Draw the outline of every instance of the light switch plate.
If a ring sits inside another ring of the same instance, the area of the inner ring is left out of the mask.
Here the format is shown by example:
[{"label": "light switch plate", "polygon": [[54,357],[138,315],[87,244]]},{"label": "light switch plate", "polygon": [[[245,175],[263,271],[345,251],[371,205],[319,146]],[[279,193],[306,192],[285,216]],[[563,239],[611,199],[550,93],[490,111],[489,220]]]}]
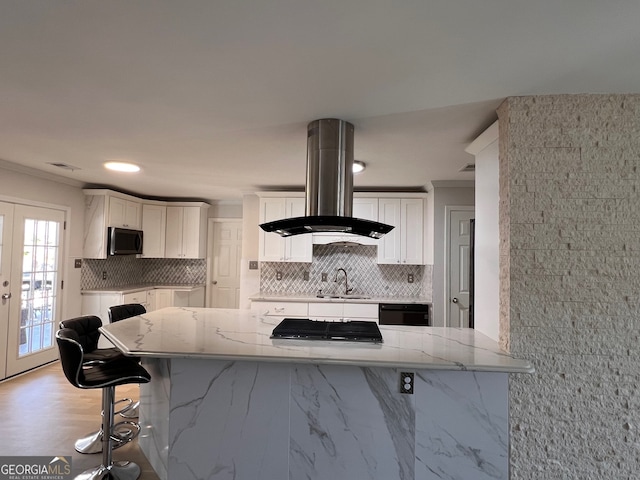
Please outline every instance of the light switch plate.
[{"label": "light switch plate", "polygon": [[82,259],[78,258],[76,259],[74,259],[74,268],[81,268],[82,266]]},{"label": "light switch plate", "polygon": [[249,261],[249,270],[257,270],[258,268],[258,261]]}]

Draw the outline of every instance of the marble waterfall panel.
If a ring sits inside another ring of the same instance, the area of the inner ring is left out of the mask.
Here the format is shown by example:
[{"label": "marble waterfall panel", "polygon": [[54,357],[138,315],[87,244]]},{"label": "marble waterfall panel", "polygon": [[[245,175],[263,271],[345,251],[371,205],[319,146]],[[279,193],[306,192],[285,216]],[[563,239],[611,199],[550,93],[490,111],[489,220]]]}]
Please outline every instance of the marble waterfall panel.
[{"label": "marble waterfall panel", "polygon": [[414,451],[414,431],[415,421],[414,396],[399,394],[399,370],[388,368],[369,368],[323,365],[297,365],[292,368],[291,411],[290,479],[334,480],[338,479],[399,480],[414,479],[415,456]]},{"label": "marble waterfall panel", "polygon": [[442,372],[420,370],[415,376],[416,416],[416,478],[427,479],[470,479],[479,480],[508,479],[508,374],[475,372]]},{"label": "marble waterfall panel", "polygon": [[161,480],[167,480],[169,426],[168,421],[170,409],[170,359],[143,358],[142,364],[150,374],[152,379],[150,383],[140,385],[140,402],[144,407],[140,409],[140,416],[139,421],[141,430],[138,441],[140,447]]},{"label": "marble waterfall panel", "polygon": [[290,365],[277,363],[253,362],[237,362],[217,360],[172,359],[172,377],[169,452],[169,479],[261,480],[288,479],[289,408]]}]

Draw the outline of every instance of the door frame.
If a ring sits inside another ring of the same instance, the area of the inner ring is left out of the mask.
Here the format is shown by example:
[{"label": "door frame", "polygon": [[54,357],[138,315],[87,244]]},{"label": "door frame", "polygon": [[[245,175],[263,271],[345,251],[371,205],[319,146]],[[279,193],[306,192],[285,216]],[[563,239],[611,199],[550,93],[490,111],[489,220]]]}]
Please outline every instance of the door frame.
[{"label": "door frame", "polygon": [[[69,268],[72,268],[74,259],[70,258],[71,238],[71,230],[70,226],[72,206],[45,202],[7,195],[0,194],[0,201],[2,202],[31,207],[35,207],[48,209],[62,211],[64,217],[61,235],[61,240],[63,243],[63,247],[60,252],[59,267],[59,271],[60,293],[59,298],[60,304],[59,309],[60,321],[66,318],[68,309],[69,288],[62,287],[67,281],[67,273]],[[6,378],[6,370],[0,371],[0,381]]]},{"label": "door frame", "polygon": [[214,249],[214,223],[233,222],[238,222],[242,225],[243,219],[239,217],[209,217],[207,220],[207,247],[206,270],[205,306],[211,309],[211,287],[213,279],[214,263],[214,257],[213,253]]},{"label": "door frame", "polygon": [[442,300],[444,308],[444,324],[446,327],[450,326],[451,319],[450,316],[450,300],[451,296],[450,281],[451,274],[450,269],[451,268],[450,261],[451,240],[450,236],[451,218],[452,211],[470,211],[475,212],[475,206],[464,205],[456,206],[445,205],[445,212],[444,245],[445,248],[444,257],[444,297]]}]

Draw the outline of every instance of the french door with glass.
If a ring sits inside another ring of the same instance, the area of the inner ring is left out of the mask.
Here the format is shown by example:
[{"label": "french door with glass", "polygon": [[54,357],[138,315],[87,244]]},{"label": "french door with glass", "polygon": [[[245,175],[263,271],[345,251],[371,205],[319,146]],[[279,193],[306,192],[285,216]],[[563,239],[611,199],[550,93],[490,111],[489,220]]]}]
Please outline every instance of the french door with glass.
[{"label": "french door with glass", "polygon": [[11,376],[57,359],[57,350],[54,340],[56,326],[59,321],[62,272],[61,267],[63,231],[65,212],[59,210],[0,202],[0,353],[0,378]]}]

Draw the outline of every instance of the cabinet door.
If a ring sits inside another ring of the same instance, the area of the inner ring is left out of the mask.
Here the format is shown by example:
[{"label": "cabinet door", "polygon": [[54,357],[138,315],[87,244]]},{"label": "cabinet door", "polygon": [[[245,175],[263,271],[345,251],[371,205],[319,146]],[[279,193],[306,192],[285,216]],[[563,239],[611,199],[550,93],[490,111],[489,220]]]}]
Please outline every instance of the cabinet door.
[{"label": "cabinet door", "polygon": [[126,304],[134,303],[143,305],[147,310],[148,304],[148,291],[146,290],[137,292],[129,293],[123,295],[123,303]]},{"label": "cabinet door", "polygon": [[176,207],[168,206],[166,210],[166,225],[165,248],[165,258],[182,258],[183,225],[183,207]]},{"label": "cabinet door", "polygon": [[[312,263],[312,234],[303,234],[290,237],[285,239],[285,261],[290,262],[303,262]],[[289,198],[285,200],[286,218],[300,217],[305,215],[306,203],[305,198]]]},{"label": "cabinet door", "polygon": [[419,265],[423,264],[424,224],[424,203],[422,199],[402,199],[401,204],[401,262],[404,264]]},{"label": "cabinet door", "polygon": [[156,298],[157,294],[155,289],[152,289],[147,291],[147,305],[145,308],[147,312],[151,312],[155,310],[156,310]]},{"label": "cabinet door", "polygon": [[308,314],[310,319],[317,320],[338,321],[344,317],[344,303],[320,303],[310,302]]},{"label": "cabinet door", "polygon": [[353,198],[353,203],[352,216],[357,218],[374,221],[378,221],[379,211],[378,198],[355,197],[357,198]]},{"label": "cabinet door", "polygon": [[173,293],[174,293],[173,289],[155,289],[155,309],[158,310],[160,309],[174,306],[173,297]]},{"label": "cabinet door", "polygon": [[142,257],[147,258],[165,258],[165,252],[166,218],[166,212],[167,208],[165,206],[144,204],[142,207],[142,229],[144,233],[143,242],[143,252]]},{"label": "cabinet door", "polygon": [[359,303],[345,303],[343,307],[345,312],[343,313],[345,320],[357,320],[378,321],[378,304],[368,303],[369,304]]},{"label": "cabinet door", "polygon": [[266,316],[286,317],[295,318],[307,318],[309,313],[308,308],[309,304],[301,302],[281,302],[259,301],[251,301],[251,310],[256,311],[259,315]]},{"label": "cabinet door", "polygon": [[120,227],[134,229],[140,229],[140,224],[141,208],[139,203],[115,197],[109,197],[109,226]]},{"label": "cabinet door", "polygon": [[200,207],[183,207],[182,243],[182,258],[201,258],[201,245],[200,241],[201,225],[200,221],[201,215],[201,211]]},{"label": "cabinet door", "polygon": [[378,221],[395,227],[392,231],[386,234],[379,240],[378,247],[378,264],[395,264],[400,263],[401,255],[401,199],[395,198],[379,198]]},{"label": "cabinet door", "polygon": [[[264,261],[277,262],[284,261],[285,253],[285,239],[277,234],[272,232],[266,232],[259,228],[259,260]],[[285,218],[286,214],[285,203],[285,198],[261,198],[260,203],[259,222],[260,224]]]},{"label": "cabinet door", "polygon": [[108,206],[108,201],[106,195],[86,195],[85,200],[84,241],[83,250],[83,257],[93,259],[107,259],[107,232],[108,220],[107,216]]}]

